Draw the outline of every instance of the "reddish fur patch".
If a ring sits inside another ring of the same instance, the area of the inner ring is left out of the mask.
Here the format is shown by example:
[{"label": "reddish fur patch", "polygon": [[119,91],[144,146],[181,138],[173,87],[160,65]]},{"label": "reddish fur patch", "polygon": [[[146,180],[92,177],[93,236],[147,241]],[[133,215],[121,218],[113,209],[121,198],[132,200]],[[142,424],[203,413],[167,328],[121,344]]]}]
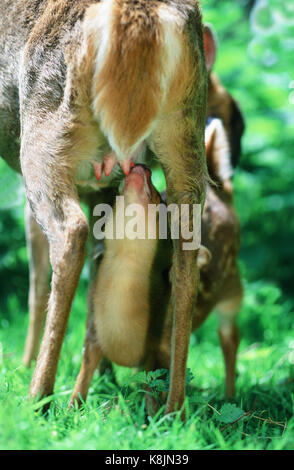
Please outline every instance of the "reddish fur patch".
[{"label": "reddish fur patch", "polygon": [[119,143],[120,148],[128,150],[145,134],[150,124],[158,113],[162,92],[160,86],[161,55],[159,46],[160,30],[156,14],[154,2],[150,2],[148,9],[144,1],[145,8],[135,8],[132,1],[132,8],[125,2],[117,1],[113,2],[111,29],[111,43],[106,60],[95,79],[94,88],[94,96],[99,98],[95,101],[95,111],[101,119],[102,128],[107,130],[111,128],[115,141]]}]

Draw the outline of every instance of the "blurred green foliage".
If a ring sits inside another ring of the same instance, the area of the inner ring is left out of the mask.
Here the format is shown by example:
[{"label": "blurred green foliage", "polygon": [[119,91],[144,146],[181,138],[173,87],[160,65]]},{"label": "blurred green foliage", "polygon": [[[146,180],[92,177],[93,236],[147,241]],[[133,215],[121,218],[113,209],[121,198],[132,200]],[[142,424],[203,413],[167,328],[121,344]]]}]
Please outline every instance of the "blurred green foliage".
[{"label": "blurred green foliage", "polygon": [[205,0],[203,4],[205,21],[213,23],[219,38],[219,49],[215,70],[219,75],[227,88],[239,102],[246,121],[246,131],[243,142],[243,155],[234,179],[236,198],[236,206],[242,222],[242,241],[241,258],[247,279],[255,281],[261,279],[268,280],[278,285],[287,296],[293,296],[294,222],[293,216],[294,202],[294,162],[293,155],[294,133],[294,63],[292,59],[294,51],[294,3],[275,0],[248,0],[230,1]]},{"label": "blurred green foliage", "polygon": [[8,167],[4,161],[0,158],[0,313],[4,313],[7,317],[11,311],[21,308],[23,312],[26,310],[28,289],[28,264],[25,238],[24,219],[24,191],[21,177]]},{"label": "blurred green foliage", "polygon": [[[249,281],[267,280],[280,288],[285,296],[294,296],[292,292],[294,222],[293,214],[294,204],[294,160],[292,155],[294,140],[294,64],[293,60],[294,42],[294,4],[277,0],[202,0],[204,20],[213,24],[218,36],[219,46],[215,69],[223,83],[238,101],[246,119],[246,131],[243,142],[243,155],[235,176],[236,206],[242,222],[242,238],[241,261],[245,278]],[[28,275],[23,216],[24,197],[20,177],[15,174],[0,160],[0,310],[7,315],[18,303],[25,311],[28,283]],[[160,178],[154,174],[154,181],[160,185]]]}]

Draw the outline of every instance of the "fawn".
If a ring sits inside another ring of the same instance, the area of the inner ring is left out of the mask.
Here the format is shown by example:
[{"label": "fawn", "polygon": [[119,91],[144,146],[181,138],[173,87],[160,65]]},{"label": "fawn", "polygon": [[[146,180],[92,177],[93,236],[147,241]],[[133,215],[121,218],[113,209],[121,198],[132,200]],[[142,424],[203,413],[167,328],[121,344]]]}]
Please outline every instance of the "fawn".
[{"label": "fawn", "polygon": [[[94,372],[104,356],[119,365],[131,367],[140,366],[147,370],[159,368],[169,368],[171,351],[172,325],[172,317],[168,308],[171,289],[168,275],[172,260],[172,246],[170,240],[160,240],[159,235],[159,220],[157,219],[157,237],[153,239],[148,238],[147,233],[149,204],[159,205],[163,200],[152,184],[150,168],[137,164],[126,178],[123,192],[126,208],[130,204],[140,204],[143,209],[138,223],[142,224],[146,233],[145,239],[106,239],[104,253],[92,293],[92,314],[88,319],[88,327],[84,345],[82,365],[70,403],[84,401]],[[213,187],[209,185],[202,218],[202,244],[198,258],[198,265],[200,269],[200,280],[197,301],[193,308],[192,321],[192,330],[197,329],[204,321],[211,311],[215,308],[219,316],[219,332],[226,368],[226,396],[230,397],[234,395],[235,370],[236,356],[239,339],[236,317],[242,300],[242,288],[237,261],[240,232],[238,219],[233,206],[231,188]],[[209,132],[206,143],[211,164],[216,163],[215,172],[221,170],[221,161],[217,153],[220,146],[220,139],[227,139],[223,130],[218,124],[215,130]],[[121,212],[117,215],[123,219],[122,223],[127,224],[129,219]],[[229,148],[228,142],[224,142],[223,148]],[[209,125],[215,129],[215,122]],[[111,218],[107,224],[113,223]]]}]

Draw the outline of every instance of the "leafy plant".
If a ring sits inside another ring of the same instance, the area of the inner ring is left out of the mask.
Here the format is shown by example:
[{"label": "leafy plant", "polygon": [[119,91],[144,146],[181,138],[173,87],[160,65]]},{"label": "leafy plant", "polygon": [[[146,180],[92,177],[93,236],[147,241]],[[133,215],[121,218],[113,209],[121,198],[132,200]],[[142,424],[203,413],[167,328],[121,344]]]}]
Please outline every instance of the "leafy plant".
[{"label": "leafy plant", "polygon": [[235,422],[245,415],[244,411],[236,406],[235,404],[227,403],[225,403],[221,408],[219,412],[219,414],[217,414],[217,420],[222,423],[229,424],[231,424]]}]

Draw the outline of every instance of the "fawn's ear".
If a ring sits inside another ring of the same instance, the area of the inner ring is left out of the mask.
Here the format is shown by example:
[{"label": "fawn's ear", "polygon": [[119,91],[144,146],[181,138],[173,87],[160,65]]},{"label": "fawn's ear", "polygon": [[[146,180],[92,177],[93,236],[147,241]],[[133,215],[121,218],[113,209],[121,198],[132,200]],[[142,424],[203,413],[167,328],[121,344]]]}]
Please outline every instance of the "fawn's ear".
[{"label": "fawn's ear", "polygon": [[217,47],[217,41],[216,34],[211,25],[207,23],[204,26],[204,50],[205,54],[206,66],[209,73],[212,69],[214,65],[216,57]]}]

